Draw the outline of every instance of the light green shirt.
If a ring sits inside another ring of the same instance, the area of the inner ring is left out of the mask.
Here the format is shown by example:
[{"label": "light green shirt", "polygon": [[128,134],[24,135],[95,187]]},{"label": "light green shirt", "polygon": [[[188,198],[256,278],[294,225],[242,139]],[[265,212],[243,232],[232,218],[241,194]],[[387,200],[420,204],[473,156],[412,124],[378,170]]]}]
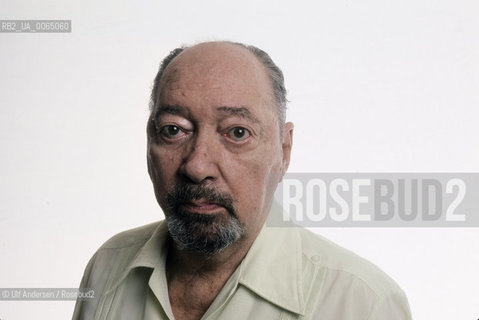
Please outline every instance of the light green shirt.
[{"label": "light green shirt", "polygon": [[[305,229],[297,227],[263,228],[244,259],[217,296],[202,319],[314,319],[337,320],[372,320],[376,319],[399,320],[411,319],[409,308],[405,295],[396,283],[374,265],[352,253]],[[159,222],[118,234],[108,241],[97,251],[88,264],[80,287],[94,289],[96,298],[77,302],[72,319],[148,319],[174,319],[169,300],[165,270],[167,231],[165,222]]]}]

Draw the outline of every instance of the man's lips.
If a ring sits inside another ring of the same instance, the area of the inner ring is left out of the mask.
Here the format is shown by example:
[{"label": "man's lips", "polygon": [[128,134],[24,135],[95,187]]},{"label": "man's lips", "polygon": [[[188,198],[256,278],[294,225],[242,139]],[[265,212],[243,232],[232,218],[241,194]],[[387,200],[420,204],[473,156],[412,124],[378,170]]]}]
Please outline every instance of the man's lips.
[{"label": "man's lips", "polygon": [[192,212],[201,213],[214,213],[221,210],[225,209],[223,206],[213,203],[204,202],[200,201],[193,201],[191,202],[183,203],[182,206],[187,210]]}]

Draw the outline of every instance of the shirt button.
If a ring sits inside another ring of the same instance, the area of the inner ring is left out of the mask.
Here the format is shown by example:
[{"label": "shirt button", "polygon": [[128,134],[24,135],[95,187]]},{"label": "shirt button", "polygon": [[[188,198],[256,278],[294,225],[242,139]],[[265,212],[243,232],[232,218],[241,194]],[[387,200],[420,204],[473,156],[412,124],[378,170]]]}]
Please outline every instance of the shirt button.
[{"label": "shirt button", "polygon": [[316,255],[315,255],[311,257],[311,260],[313,263],[317,263],[321,260],[320,256]]}]

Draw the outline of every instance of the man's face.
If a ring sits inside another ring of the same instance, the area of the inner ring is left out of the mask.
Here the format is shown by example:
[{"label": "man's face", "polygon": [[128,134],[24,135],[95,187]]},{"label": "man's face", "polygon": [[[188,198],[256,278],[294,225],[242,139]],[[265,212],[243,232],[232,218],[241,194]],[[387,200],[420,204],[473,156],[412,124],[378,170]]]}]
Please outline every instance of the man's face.
[{"label": "man's face", "polygon": [[148,167],[158,201],[165,213],[171,234],[180,247],[212,254],[219,251],[233,242],[255,237],[261,228],[268,214],[273,194],[288,164],[291,144],[291,128],[286,131],[284,142],[280,141],[278,118],[273,102],[270,81],[261,63],[247,50],[236,45],[221,43],[206,43],[187,49],[170,63],[161,79],[159,100],[150,120],[148,132]]}]

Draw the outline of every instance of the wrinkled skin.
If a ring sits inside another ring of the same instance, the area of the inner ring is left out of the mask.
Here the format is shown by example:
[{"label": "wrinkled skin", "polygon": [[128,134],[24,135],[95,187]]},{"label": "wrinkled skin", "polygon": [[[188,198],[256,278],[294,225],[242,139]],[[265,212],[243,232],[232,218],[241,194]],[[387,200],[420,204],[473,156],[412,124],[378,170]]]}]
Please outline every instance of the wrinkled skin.
[{"label": "wrinkled skin", "polygon": [[[186,50],[169,65],[160,83],[160,97],[156,108],[164,108],[166,112],[157,112],[157,118],[150,121],[148,151],[148,167],[158,201],[167,215],[165,195],[181,181],[211,186],[233,197],[238,218],[246,227],[246,239],[255,237],[266,219],[274,191],[289,163],[292,123],[287,123],[285,127],[284,142],[280,141],[278,118],[273,102],[270,81],[262,65],[257,58],[245,49],[232,44],[218,43],[205,43]],[[199,206],[190,207],[190,212],[227,215],[225,208],[210,206],[206,203],[195,203]]]}]

